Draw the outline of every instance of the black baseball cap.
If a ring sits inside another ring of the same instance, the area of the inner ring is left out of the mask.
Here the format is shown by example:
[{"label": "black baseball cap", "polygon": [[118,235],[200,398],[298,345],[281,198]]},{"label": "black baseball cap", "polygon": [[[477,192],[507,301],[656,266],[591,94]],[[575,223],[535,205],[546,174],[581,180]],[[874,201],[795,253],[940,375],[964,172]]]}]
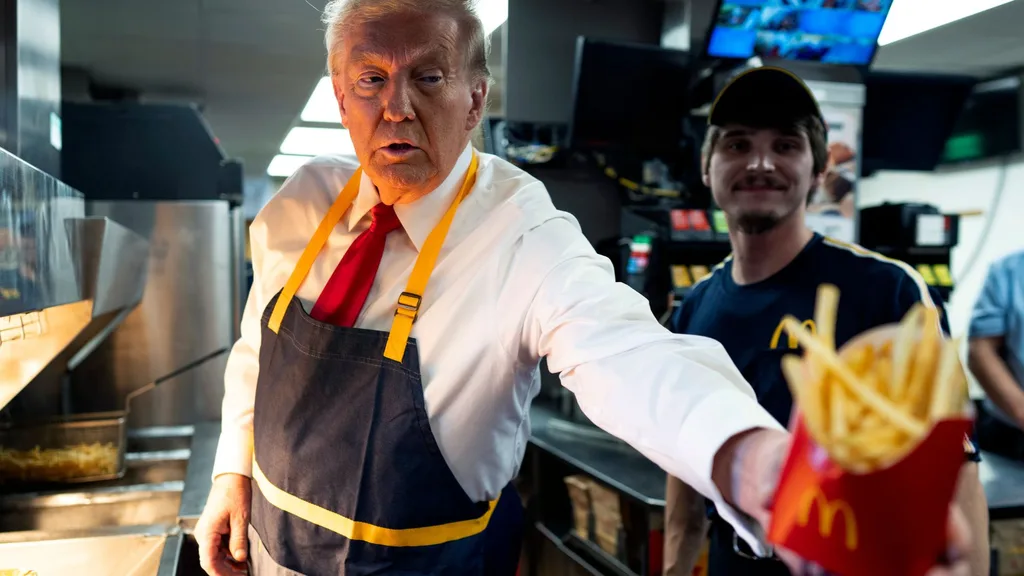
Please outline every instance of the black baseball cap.
[{"label": "black baseball cap", "polygon": [[825,125],[824,119],[817,101],[808,86],[795,74],[782,68],[770,66],[763,66],[746,70],[730,80],[717,96],[712,105],[708,118],[708,125],[722,126],[729,124],[741,124],[753,126],[773,126],[790,123],[813,114]]}]

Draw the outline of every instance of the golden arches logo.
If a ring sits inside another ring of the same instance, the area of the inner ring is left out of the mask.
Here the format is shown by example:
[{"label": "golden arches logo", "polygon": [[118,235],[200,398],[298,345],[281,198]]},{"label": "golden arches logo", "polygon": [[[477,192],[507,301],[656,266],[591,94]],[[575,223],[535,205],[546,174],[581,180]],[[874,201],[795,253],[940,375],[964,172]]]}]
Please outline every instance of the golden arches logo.
[{"label": "golden arches logo", "polygon": [[[780,320],[772,336],[770,343],[770,348],[775,350],[778,346],[784,329],[784,321]],[[816,327],[815,323],[811,318],[802,322],[802,326],[813,334],[816,334]],[[787,335],[787,344],[789,349],[796,349],[798,346],[798,340],[792,335]]]},{"label": "golden arches logo", "polygon": [[845,535],[845,545],[848,550],[853,551],[858,547],[858,536],[855,516],[850,506],[843,500],[828,501],[819,487],[806,492],[801,500],[798,512],[798,521],[801,526],[806,526],[809,521],[811,507],[816,504],[818,508],[818,515],[819,533],[825,538],[830,538],[837,516],[841,513],[844,519]]}]

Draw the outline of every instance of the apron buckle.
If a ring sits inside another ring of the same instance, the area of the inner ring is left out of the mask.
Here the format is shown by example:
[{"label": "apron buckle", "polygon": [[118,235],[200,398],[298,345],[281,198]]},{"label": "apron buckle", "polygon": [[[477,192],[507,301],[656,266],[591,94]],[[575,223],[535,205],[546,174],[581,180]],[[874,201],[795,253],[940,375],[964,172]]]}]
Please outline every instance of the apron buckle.
[{"label": "apron buckle", "polygon": [[402,292],[398,299],[395,315],[402,315],[408,317],[414,321],[417,319],[420,306],[423,298],[417,294],[409,292]]}]

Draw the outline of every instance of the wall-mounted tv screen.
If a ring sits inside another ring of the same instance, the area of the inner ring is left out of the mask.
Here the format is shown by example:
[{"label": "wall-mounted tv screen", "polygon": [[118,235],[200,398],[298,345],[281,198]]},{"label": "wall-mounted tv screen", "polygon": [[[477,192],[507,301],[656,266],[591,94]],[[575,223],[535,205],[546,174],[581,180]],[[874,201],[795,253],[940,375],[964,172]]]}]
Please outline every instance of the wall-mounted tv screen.
[{"label": "wall-mounted tv screen", "polygon": [[707,55],[714,58],[747,59],[756,56],[766,58],[818,62],[837,65],[866,66],[873,60],[877,47],[877,41],[893,0],[722,0],[713,20],[707,43]]}]

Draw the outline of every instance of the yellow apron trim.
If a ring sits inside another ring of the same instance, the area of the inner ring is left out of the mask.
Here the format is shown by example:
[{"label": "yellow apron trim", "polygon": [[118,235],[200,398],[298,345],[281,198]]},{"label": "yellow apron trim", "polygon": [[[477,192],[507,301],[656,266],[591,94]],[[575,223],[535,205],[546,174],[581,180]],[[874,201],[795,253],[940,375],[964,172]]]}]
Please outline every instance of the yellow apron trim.
[{"label": "yellow apron trim", "polygon": [[481,533],[487,526],[499,499],[488,502],[488,510],[480,518],[434,526],[405,529],[390,529],[352,520],[336,513],[305,501],[273,485],[265,476],[254,459],[253,464],[253,477],[263,497],[271,504],[281,510],[352,540],[362,541],[376,545],[396,547],[420,547],[437,545],[470,537]]},{"label": "yellow apron trim", "polygon": [[458,207],[475,185],[478,166],[478,158],[474,150],[468,171],[458,194],[441,220],[432,231],[425,242],[408,280],[405,290],[399,298],[391,329],[385,349],[384,356],[397,362],[402,363],[408,339],[417,316],[423,294]]},{"label": "yellow apron trim", "polygon": [[319,225],[313,236],[305,248],[283,289],[281,294],[276,303],[267,325],[273,333],[277,334],[289,304],[307,275],[313,263],[327,241],[331,233],[353,202],[359,192],[362,173],[361,169],[357,169],[336,199]]}]

